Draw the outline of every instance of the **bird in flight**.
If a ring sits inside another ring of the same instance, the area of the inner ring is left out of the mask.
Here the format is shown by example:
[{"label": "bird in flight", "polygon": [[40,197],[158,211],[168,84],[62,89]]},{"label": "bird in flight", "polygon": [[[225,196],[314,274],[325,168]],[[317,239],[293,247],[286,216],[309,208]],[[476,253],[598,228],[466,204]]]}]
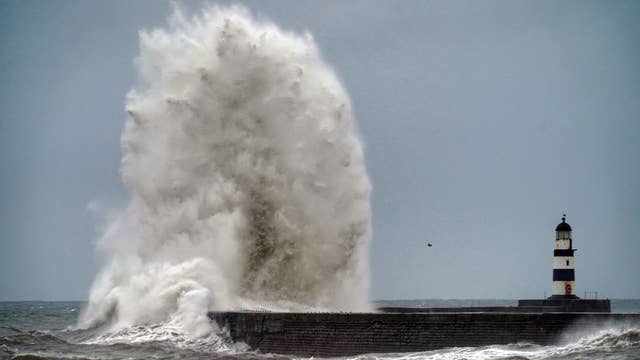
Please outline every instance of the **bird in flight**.
[{"label": "bird in flight", "polygon": [[428,247],[432,247],[432,244],[431,243],[427,243],[427,245]]}]

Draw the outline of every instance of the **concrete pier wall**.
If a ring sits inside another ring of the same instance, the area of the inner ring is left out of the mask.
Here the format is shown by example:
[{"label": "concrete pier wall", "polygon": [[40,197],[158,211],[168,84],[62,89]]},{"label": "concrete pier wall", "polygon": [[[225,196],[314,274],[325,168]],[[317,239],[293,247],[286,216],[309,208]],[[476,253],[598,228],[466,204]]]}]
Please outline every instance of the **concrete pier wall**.
[{"label": "concrete pier wall", "polygon": [[549,310],[545,312],[610,312],[611,310],[610,300],[606,299],[567,299],[562,298],[558,299],[544,299],[518,300],[518,307],[529,308],[538,308],[543,310],[547,309]]},{"label": "concrete pier wall", "polygon": [[267,353],[290,354],[304,356],[344,356],[369,353],[410,352],[431,350],[448,347],[479,346],[520,342],[530,342],[540,344],[549,344],[557,342],[564,331],[573,327],[579,328],[601,326],[619,321],[640,323],[640,314],[572,313],[266,313],[244,312],[211,312],[208,316],[222,327],[227,328],[232,339],[236,342],[244,342],[254,349]]},{"label": "concrete pier wall", "polygon": [[606,299],[534,299],[530,300],[518,300],[518,306],[501,306],[467,307],[440,307],[430,308],[408,307],[380,307],[377,311],[384,312],[417,313],[483,312],[534,313],[543,313],[560,312],[564,313],[581,312],[585,312],[589,313],[596,312],[604,312],[609,313],[611,310],[610,300]]}]

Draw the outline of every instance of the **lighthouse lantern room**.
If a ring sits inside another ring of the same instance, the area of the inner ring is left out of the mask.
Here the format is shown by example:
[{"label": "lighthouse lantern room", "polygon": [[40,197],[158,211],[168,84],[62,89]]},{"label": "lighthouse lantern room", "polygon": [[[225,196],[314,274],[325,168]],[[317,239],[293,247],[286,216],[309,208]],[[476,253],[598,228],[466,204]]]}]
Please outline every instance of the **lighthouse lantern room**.
[{"label": "lighthouse lantern room", "polygon": [[572,228],[566,221],[566,215],[563,215],[561,223],[556,226],[556,237],[554,251],[553,284],[552,289],[552,295],[549,299],[579,299],[575,294],[575,278],[574,255],[575,250],[572,243]]}]

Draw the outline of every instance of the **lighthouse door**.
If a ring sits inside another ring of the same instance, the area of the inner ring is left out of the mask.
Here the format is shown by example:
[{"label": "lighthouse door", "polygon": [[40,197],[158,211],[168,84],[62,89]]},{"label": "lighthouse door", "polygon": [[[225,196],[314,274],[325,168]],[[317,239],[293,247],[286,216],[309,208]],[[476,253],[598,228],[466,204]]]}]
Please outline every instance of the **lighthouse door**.
[{"label": "lighthouse door", "polygon": [[565,286],[565,295],[571,295],[572,293],[571,285],[570,283],[566,283]]}]

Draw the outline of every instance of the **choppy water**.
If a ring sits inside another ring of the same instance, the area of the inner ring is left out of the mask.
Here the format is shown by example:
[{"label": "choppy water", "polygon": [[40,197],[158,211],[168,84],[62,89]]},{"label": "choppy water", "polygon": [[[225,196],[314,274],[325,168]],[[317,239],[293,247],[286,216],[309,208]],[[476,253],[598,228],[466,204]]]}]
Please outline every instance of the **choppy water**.
[{"label": "choppy water", "polygon": [[[199,339],[192,339],[165,325],[132,327],[112,333],[100,328],[81,330],[74,329],[79,313],[85,304],[81,302],[0,302],[0,359],[218,359],[222,358],[239,359],[290,359],[291,357],[246,352],[221,337],[210,337]],[[530,344],[518,344],[463,348],[451,348],[419,353],[385,354],[369,354],[351,358],[358,359],[640,359],[640,330],[637,326],[621,325],[603,329],[595,329],[588,333],[576,335],[568,342],[554,346],[542,346]],[[378,304],[390,306],[489,306],[514,304],[512,300],[407,300],[403,301],[379,301]],[[640,300],[612,300],[613,312],[640,312]]]}]

